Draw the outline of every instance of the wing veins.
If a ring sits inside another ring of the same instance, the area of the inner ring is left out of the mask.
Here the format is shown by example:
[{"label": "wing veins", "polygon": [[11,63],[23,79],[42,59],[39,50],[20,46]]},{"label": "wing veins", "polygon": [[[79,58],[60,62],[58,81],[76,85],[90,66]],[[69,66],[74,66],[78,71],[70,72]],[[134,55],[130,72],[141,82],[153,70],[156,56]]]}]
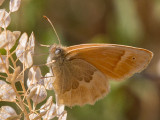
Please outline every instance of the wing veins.
[{"label": "wing veins", "polygon": [[101,65],[98,66],[100,66],[114,75],[118,77],[121,77],[110,70],[105,67]]}]

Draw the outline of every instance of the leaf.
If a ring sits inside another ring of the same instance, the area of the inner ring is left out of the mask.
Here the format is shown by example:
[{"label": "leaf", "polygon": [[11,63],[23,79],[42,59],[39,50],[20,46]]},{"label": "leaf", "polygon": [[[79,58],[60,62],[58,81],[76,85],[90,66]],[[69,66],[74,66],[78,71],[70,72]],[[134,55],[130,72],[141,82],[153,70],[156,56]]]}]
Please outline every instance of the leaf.
[{"label": "leaf", "polygon": [[2,20],[5,13],[5,9],[0,9],[0,22]]},{"label": "leaf", "polygon": [[53,83],[55,79],[55,77],[52,77],[54,76],[50,73],[47,73],[45,76],[44,80],[44,84],[45,88],[49,90],[53,90],[54,88],[53,87]]},{"label": "leaf", "polygon": [[3,9],[0,9],[0,27],[5,28],[7,28],[11,21],[10,14]]},{"label": "leaf", "polygon": [[21,31],[13,31],[13,33],[16,38],[16,41],[18,39],[21,33]]},{"label": "leaf", "polygon": [[[18,116],[14,109],[12,107],[8,106],[2,106],[0,109],[0,120],[6,120],[12,117],[12,118]],[[17,119],[15,120],[19,120],[21,119]]]},{"label": "leaf", "polygon": [[53,102],[52,100],[53,98],[54,97],[50,96],[47,101],[44,105],[42,105],[40,109],[41,109],[40,112],[41,113],[47,112],[46,113],[43,117],[44,120],[48,120],[53,119],[56,115],[56,106]]},{"label": "leaf", "polygon": [[10,7],[9,5],[10,12],[14,12],[18,10],[20,6],[21,0],[10,0]]},{"label": "leaf", "polygon": [[34,52],[35,42],[35,38],[33,32],[32,32],[30,37],[29,38],[29,42],[28,40],[26,48],[25,61],[25,67],[28,68],[33,64],[33,60],[32,55]]},{"label": "leaf", "polygon": [[[34,46],[33,42],[34,43],[33,35],[32,33],[29,39],[29,42],[28,39],[28,35],[25,33],[23,33],[19,41],[19,44],[16,51],[16,55],[19,60],[23,63],[24,63],[25,68],[27,68],[31,67],[33,63],[32,52],[34,52]],[[30,46],[31,44],[31,48]]]},{"label": "leaf", "polygon": [[34,53],[35,41],[35,37],[33,32],[32,32],[29,38],[28,47],[30,48],[28,48],[31,52],[32,55]]},{"label": "leaf", "polygon": [[10,86],[12,85],[10,85],[5,82],[1,80],[0,81],[0,100],[3,101],[11,101],[11,102],[16,100],[16,95],[12,87]]},{"label": "leaf", "polygon": [[28,75],[27,85],[29,89],[30,89],[36,85],[38,84],[38,82],[41,78],[42,77],[40,68],[36,66],[34,66],[30,68]]},{"label": "leaf", "polygon": [[[7,59],[7,56],[5,55],[1,55],[2,59],[0,57],[0,72],[5,73],[7,71],[5,70],[9,68],[9,63]],[[4,65],[3,66],[3,64],[4,64]]]},{"label": "leaf", "polygon": [[58,120],[66,120],[67,118],[67,112],[63,112],[65,113],[61,114]]},{"label": "leaf", "polygon": [[19,60],[23,63],[25,58],[24,59],[25,54],[25,50],[24,47],[19,44],[17,47],[16,51],[16,55]]},{"label": "leaf", "polygon": [[45,87],[42,85],[38,85],[34,86],[31,90],[31,93],[33,89],[34,90],[36,86],[37,89],[35,93],[35,95],[33,95],[32,100],[35,105],[39,104],[40,103],[46,99],[47,95],[47,93]]},{"label": "leaf", "polygon": [[12,31],[7,30],[8,31],[3,31],[0,35],[0,48],[3,48],[7,50],[8,48],[9,50],[15,45],[16,39],[15,35],[11,32]]},{"label": "leaf", "polygon": [[56,108],[55,104],[50,104],[52,105],[48,107],[48,108],[40,110],[41,113],[42,111],[42,113],[46,111],[46,113],[42,118],[45,120],[49,120],[54,118],[55,116],[56,118]]},{"label": "leaf", "polygon": [[23,33],[20,38],[19,40],[19,44],[25,49],[27,45],[28,37],[27,33]]},{"label": "leaf", "polygon": [[[38,115],[34,113],[33,113],[29,115],[30,120],[32,120],[36,118],[37,116],[38,118]],[[38,120],[42,120],[40,119],[35,119]]]},{"label": "leaf", "polygon": [[25,68],[27,68],[31,67],[33,63],[33,59],[30,51],[26,53],[25,56],[25,63],[24,61]]},{"label": "leaf", "polygon": [[64,105],[60,105],[56,104],[56,110],[58,117],[60,115],[64,112],[64,108],[65,106]]},{"label": "leaf", "polygon": [[28,37],[29,36],[25,33],[23,33],[20,38],[19,41],[19,43],[16,50],[16,55],[19,60],[23,63],[26,56],[27,55],[25,55],[27,51],[26,50],[27,43]]},{"label": "leaf", "polygon": [[50,107],[53,102],[52,100],[53,98],[51,95],[47,100],[44,105],[41,106],[41,109],[45,109],[49,107]]}]

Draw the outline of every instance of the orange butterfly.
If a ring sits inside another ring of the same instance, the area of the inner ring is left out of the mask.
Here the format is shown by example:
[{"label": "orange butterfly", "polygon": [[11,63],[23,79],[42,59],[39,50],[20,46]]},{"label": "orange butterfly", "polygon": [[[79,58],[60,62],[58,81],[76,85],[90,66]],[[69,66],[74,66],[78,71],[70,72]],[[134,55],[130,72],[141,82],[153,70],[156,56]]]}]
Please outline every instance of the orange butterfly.
[{"label": "orange butterfly", "polygon": [[81,105],[88,104],[93,104],[99,99],[105,96],[109,91],[109,85],[108,80],[112,79],[118,81],[122,80],[131,76],[135,73],[142,71],[148,65],[152,58],[153,54],[151,51],[145,49],[127,46],[122,45],[110,44],[82,44],[68,47],[63,47],[59,45],[52,45],[50,49],[50,54],[48,58],[47,63],[53,63],[49,65],[55,77],[55,80],[53,84],[57,98],[58,104],[63,104],[67,106]]}]

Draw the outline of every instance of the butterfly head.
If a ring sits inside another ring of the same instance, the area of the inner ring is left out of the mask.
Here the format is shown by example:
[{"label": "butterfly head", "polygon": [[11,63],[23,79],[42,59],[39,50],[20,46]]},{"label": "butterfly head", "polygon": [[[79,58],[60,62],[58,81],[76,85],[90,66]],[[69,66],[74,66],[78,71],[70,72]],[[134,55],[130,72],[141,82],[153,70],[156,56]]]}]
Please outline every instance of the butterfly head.
[{"label": "butterfly head", "polygon": [[48,63],[52,61],[59,62],[59,63],[63,62],[65,55],[66,51],[65,53],[65,48],[59,45],[52,45],[50,48],[49,52],[49,56],[47,60],[47,64]]}]

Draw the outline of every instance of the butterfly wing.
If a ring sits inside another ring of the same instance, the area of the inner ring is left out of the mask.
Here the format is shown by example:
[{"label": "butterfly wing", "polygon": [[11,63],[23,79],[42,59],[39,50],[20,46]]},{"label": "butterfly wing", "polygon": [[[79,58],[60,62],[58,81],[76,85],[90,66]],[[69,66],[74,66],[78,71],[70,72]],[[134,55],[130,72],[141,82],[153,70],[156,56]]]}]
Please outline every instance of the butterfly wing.
[{"label": "butterfly wing", "polygon": [[77,59],[81,59],[85,61],[86,61],[94,66],[104,74],[108,79],[121,80],[122,80],[133,75],[135,73],[142,71],[149,63],[153,55],[152,52],[148,51],[149,50],[133,47],[120,45],[110,44],[84,44],[80,45],[77,45],[66,48],[66,49],[68,52],[68,54],[66,56],[68,60]]},{"label": "butterfly wing", "polygon": [[53,85],[56,93],[57,95],[57,100],[58,104],[63,104],[69,106],[79,105],[81,106],[85,104],[93,104],[99,99],[103,97],[108,93],[109,89],[108,81],[104,74],[102,73],[96,68],[92,65],[85,61],[81,59],[74,59],[72,60],[66,61],[65,60],[63,65],[58,67],[53,68],[53,73],[55,74],[55,78],[56,78]]}]

